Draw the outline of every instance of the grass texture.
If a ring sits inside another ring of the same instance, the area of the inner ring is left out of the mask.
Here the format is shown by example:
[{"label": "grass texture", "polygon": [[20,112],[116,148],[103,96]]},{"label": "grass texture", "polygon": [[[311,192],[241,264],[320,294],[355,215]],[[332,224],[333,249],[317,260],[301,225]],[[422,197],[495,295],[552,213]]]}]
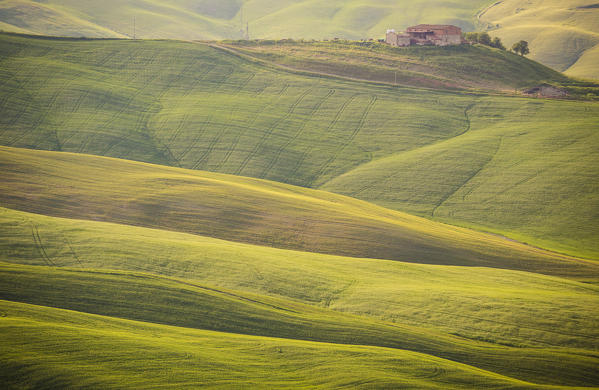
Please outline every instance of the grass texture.
[{"label": "grass texture", "polygon": [[[177,326],[292,339],[299,339],[333,343],[379,346],[423,352],[478,367],[544,384],[582,385],[596,383],[599,379],[585,372],[597,364],[597,359],[589,358],[583,350],[548,348],[511,348],[470,341],[402,325],[391,325],[359,317],[313,308],[296,303],[252,295],[245,295],[148,275],[112,272],[61,270],[11,265],[0,267],[0,283],[3,287],[2,297],[11,300],[116,317]],[[557,365],[563,367],[569,374],[554,371]]]},{"label": "grass texture", "polygon": [[200,382],[211,388],[364,388],[383,387],[425,389],[462,389],[474,387],[497,389],[567,388],[568,387],[539,386],[446,360],[412,352],[378,347],[344,345],[241,335],[144,323],[5,301],[0,301],[3,317],[0,321],[2,353],[0,359],[3,383],[10,387],[27,386],[39,388],[73,388],[92,387],[151,388],[156,387],[195,388]]},{"label": "grass texture", "polygon": [[272,69],[207,46],[192,43],[153,41],[86,41],[35,39],[2,35],[0,42],[1,59],[0,143],[4,145],[102,155],[266,179],[341,192],[388,207],[502,234],[531,244],[583,257],[599,258],[596,180],[596,157],[599,103],[556,101],[410,89],[299,75]]},{"label": "grass texture", "polygon": [[596,1],[590,0],[573,0],[565,2],[554,0],[532,0],[525,3],[515,0],[507,0],[494,3],[478,15],[478,19],[481,24],[492,29],[491,34],[502,38],[507,45],[511,46],[513,42],[523,39],[529,41],[532,58],[569,75],[584,78],[599,79],[599,8]]},{"label": "grass texture", "polygon": [[396,85],[442,89],[461,89],[513,93],[546,82],[554,84],[573,84],[572,80],[560,73],[516,54],[480,45],[465,45],[442,47],[416,47],[394,48],[382,43],[369,42],[335,41],[322,42],[278,40],[265,40],[261,41],[228,41],[217,46],[233,49],[238,53],[248,55],[270,63],[298,70]]},{"label": "grass texture", "polygon": [[99,220],[199,234],[224,239],[283,248],[351,256],[401,260],[422,263],[479,266],[517,269],[576,278],[597,278],[597,262],[574,259],[510,241],[496,236],[450,226],[375,206],[365,202],[329,193],[254,179],[91,156],[0,147],[2,189],[0,198],[7,207],[55,216]]},{"label": "grass texture", "polygon": [[[300,302],[329,309],[374,317],[388,322],[438,330],[469,339],[514,346],[587,348],[596,349],[597,296],[596,285],[536,274],[491,268],[426,265],[376,259],[359,259],[277,249],[219,240],[195,235],[99,222],[56,218],[3,209],[1,222],[2,240],[0,250],[3,261],[26,265],[131,271],[170,277],[227,290],[235,290]],[[18,287],[8,277],[7,294]],[[77,297],[63,296],[65,301],[77,302]]]}]

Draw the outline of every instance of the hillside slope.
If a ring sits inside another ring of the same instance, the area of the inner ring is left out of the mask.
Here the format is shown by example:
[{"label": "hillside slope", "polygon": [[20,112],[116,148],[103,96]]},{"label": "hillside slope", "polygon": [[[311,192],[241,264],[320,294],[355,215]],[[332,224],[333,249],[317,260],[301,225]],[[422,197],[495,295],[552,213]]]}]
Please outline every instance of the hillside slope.
[{"label": "hillside slope", "polygon": [[457,24],[468,29],[472,28],[476,11],[488,4],[488,0],[471,0],[449,3],[438,0],[429,1],[417,0],[408,3],[382,2],[374,0],[337,0],[327,1],[301,0],[203,0],[199,1],[179,0],[160,2],[149,0],[131,1],[110,0],[100,3],[90,0],[48,0],[41,2],[30,0],[5,0],[0,3],[0,22],[4,22],[6,31],[25,30],[38,34],[99,37],[133,36],[133,17],[136,17],[136,37],[142,38],[213,39],[241,38],[248,23],[251,37],[270,38],[332,38],[338,36],[348,38],[380,37],[387,28],[403,28],[420,22]]},{"label": "hillside slope", "polygon": [[[581,378],[580,373],[599,363],[596,359],[589,358],[584,351],[574,349],[512,348],[471,341],[403,325],[393,325],[360,317],[309,307],[298,303],[229,291],[223,291],[200,285],[141,274],[71,270],[59,270],[36,267],[10,266],[0,265],[0,284],[7,293],[0,293],[1,299],[98,314],[196,329],[208,329],[228,332],[333,343],[377,346],[414,351],[445,358],[521,379],[547,384],[590,384],[599,382],[599,378],[588,374]],[[555,370],[556,365],[571,373],[565,375]]]},{"label": "hillside slope", "polygon": [[441,89],[459,89],[514,93],[520,90],[544,83],[561,84],[570,84],[574,81],[551,69],[513,53],[480,45],[465,45],[442,47],[418,47],[396,48],[373,42],[349,42],[345,41],[309,42],[282,40],[265,40],[263,41],[235,41],[217,44],[216,47],[222,47],[272,63],[301,71],[327,74],[350,78],[404,86],[423,87]]},{"label": "hillside slope", "polygon": [[145,388],[156,387],[193,388],[202,383],[214,388],[223,388],[247,385],[253,388],[330,388],[364,388],[381,387],[433,389],[443,388],[456,389],[472,386],[493,389],[522,389],[547,388],[457,363],[422,354],[394,349],[312,342],[250,336],[182,328],[125,320],[18,303],[0,301],[0,309],[5,316],[0,323],[0,329],[6,337],[0,338],[0,375],[4,383],[11,387],[26,385],[33,387],[94,387]]},{"label": "hillside slope", "polygon": [[0,30],[62,36],[113,37],[133,37],[135,20],[135,33],[138,38],[212,39],[241,39],[248,25],[251,38],[274,39],[290,38],[301,39],[330,39],[337,37],[344,39],[381,38],[388,28],[402,29],[420,23],[455,24],[470,32],[477,28],[490,29],[493,36],[500,36],[509,45],[518,40],[525,39],[531,42],[532,58],[559,71],[565,71],[572,76],[599,79],[597,55],[599,39],[599,13],[595,0],[577,0],[565,2],[554,0],[532,0],[525,4],[517,0],[492,1],[486,0],[472,0],[453,2],[415,0],[408,2],[383,2],[372,0],[338,0],[330,1],[298,0],[291,1],[255,0],[177,0],[166,3],[149,0],[127,1],[108,0],[100,4],[90,0],[47,0],[43,2],[31,0],[5,0],[0,3]]},{"label": "hillside slope", "polygon": [[557,0],[530,0],[525,3],[517,0],[506,0],[496,2],[479,14],[478,18],[481,24],[491,29],[490,33],[503,39],[509,47],[513,42],[523,39],[528,41],[530,45],[532,58],[560,71],[565,71],[568,75],[585,78],[599,79],[599,8],[596,0],[571,0],[566,2]]},{"label": "hillside slope", "polygon": [[[517,110],[493,100],[481,99],[467,111],[471,120],[469,130],[460,136],[428,146],[380,159],[361,166],[330,181],[320,188],[367,200],[395,209],[404,210],[448,222],[496,232],[536,245],[595,258],[599,256],[596,238],[599,234],[599,227],[595,222],[599,208],[598,178],[599,158],[596,152],[599,142],[599,104],[573,104],[568,102],[536,104],[530,101]],[[503,120],[497,121],[497,113],[504,111],[507,115]],[[577,215],[575,223],[572,219],[573,210]]]},{"label": "hillside slope", "polygon": [[[532,244],[584,257],[599,258],[599,242],[594,238],[599,230],[599,218],[593,218],[598,203],[596,185],[599,111],[599,103],[525,99],[380,86],[321,77],[308,77],[265,67],[213,48],[191,43],[151,41],[75,41],[34,39],[2,35],[0,41],[1,59],[0,144],[13,146],[94,154],[268,179],[292,184],[338,191],[390,207],[494,231]],[[476,183],[476,197],[465,197],[467,210],[460,212],[459,189],[469,190]],[[358,173],[376,167],[367,177]]]},{"label": "hillside slope", "polygon": [[[559,347],[597,349],[597,287],[592,284],[529,273],[489,268],[425,265],[375,259],[359,259],[277,249],[219,240],[201,236],[108,223],[50,217],[2,208],[1,219],[0,261],[36,266],[65,267],[81,270],[130,271],[177,278],[173,283],[189,282],[193,285],[213,286],[219,290],[238,290],[253,300],[252,295],[267,296],[370,317],[385,321],[455,335],[471,340],[481,340],[495,344],[528,347]],[[43,303],[54,296],[71,305],[78,303],[67,296],[41,287],[46,282],[16,283],[17,277],[11,279],[9,271],[4,296],[8,298],[23,294],[38,284],[39,293],[29,293],[34,302]],[[208,320],[181,314],[188,323],[211,324]],[[290,304],[260,298],[262,302],[270,301],[270,307]],[[246,327],[244,331],[265,329],[263,325]],[[93,299],[72,308],[83,308],[93,304]],[[168,316],[153,313],[163,322],[168,320]],[[115,301],[114,314],[123,306]],[[148,297],[148,304],[160,303]],[[39,270],[40,275],[55,272]],[[159,283],[160,278],[148,279]],[[597,282],[587,276],[586,281]]]},{"label": "hillside slope", "polygon": [[499,237],[441,224],[334,194],[253,179],[131,162],[127,161],[66,153],[46,152],[0,147],[1,187],[0,199],[6,207],[57,216],[99,220],[199,234],[230,240],[308,251],[352,256],[400,260],[421,263],[484,266],[515,269],[580,278],[597,277],[598,263],[573,259],[512,242]]}]

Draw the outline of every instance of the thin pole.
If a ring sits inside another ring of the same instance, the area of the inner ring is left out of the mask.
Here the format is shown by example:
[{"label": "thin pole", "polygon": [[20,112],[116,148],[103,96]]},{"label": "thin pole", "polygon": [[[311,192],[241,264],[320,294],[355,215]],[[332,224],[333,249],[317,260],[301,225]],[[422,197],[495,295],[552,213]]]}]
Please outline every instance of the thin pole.
[{"label": "thin pole", "polygon": [[244,37],[243,27],[244,22],[243,13],[243,4],[241,5],[240,14],[240,32],[242,35],[242,40]]},{"label": "thin pole", "polygon": [[136,37],[136,24],[135,15],[133,18],[133,38],[135,41]]}]

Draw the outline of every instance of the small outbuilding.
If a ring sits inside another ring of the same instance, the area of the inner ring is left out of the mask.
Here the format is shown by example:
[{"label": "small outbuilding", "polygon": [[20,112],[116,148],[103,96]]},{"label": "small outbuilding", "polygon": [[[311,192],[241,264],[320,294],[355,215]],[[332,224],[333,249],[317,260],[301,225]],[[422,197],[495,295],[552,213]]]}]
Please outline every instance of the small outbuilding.
[{"label": "small outbuilding", "polygon": [[557,98],[565,97],[569,95],[565,89],[556,87],[549,84],[541,84],[541,85],[534,87],[524,91],[523,92],[525,95],[537,97]]}]

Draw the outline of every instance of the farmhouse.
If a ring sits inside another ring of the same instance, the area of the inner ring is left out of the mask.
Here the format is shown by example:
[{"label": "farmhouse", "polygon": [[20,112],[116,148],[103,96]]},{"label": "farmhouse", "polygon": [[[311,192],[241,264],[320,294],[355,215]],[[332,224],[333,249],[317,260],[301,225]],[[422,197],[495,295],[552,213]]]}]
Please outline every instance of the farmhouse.
[{"label": "farmhouse", "polygon": [[437,25],[422,24],[407,28],[405,32],[397,32],[393,29],[387,30],[386,39],[386,43],[392,46],[398,47],[416,45],[434,45],[438,46],[457,45],[463,43],[462,32],[460,28],[452,25]]}]

